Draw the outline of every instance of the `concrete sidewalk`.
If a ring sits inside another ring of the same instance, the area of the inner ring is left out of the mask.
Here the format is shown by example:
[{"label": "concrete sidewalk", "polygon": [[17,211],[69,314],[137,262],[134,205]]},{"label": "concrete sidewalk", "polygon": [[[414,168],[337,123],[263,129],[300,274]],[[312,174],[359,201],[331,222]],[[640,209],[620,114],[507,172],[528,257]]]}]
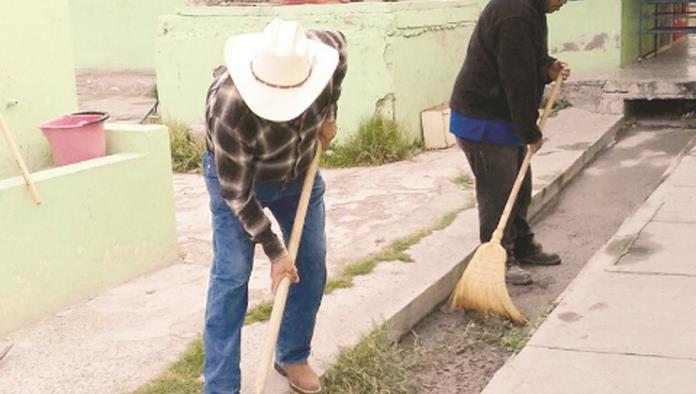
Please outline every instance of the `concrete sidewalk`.
[{"label": "concrete sidewalk", "polygon": [[668,393],[696,393],[696,260],[692,249],[696,240],[696,149],[692,149],[667,172],[665,180],[634,216],[626,220],[615,236],[598,252],[572,284],[559,298],[559,305],[541,326],[524,349],[498,372],[485,390],[484,394],[531,393]]},{"label": "concrete sidewalk", "polygon": [[[210,235],[206,196],[201,177],[183,176],[176,179],[179,240],[185,261],[116,288],[88,302],[73,307],[9,335],[16,346],[0,364],[0,393],[121,393],[135,389],[159,375],[201,331],[208,267],[210,260]],[[463,153],[453,149],[423,154],[413,160],[379,167],[325,171],[329,253],[329,271],[335,275],[343,265],[379,250],[394,240],[430,226],[446,213],[473,206],[473,191],[459,188],[453,182],[457,176],[469,173]],[[318,320],[311,362],[322,371],[329,367],[341,346],[352,346],[378,322],[387,320],[398,332],[405,332],[448,295],[462,268],[462,261],[478,244],[476,209],[467,209],[460,212],[452,225],[425,238],[408,251],[414,263],[393,262],[380,264],[372,274],[356,278],[353,287],[336,291],[325,297]],[[551,139],[534,159],[535,195],[532,211],[536,211],[552,198],[603,148],[612,141],[621,123],[621,116],[599,115],[572,108],[563,111],[549,122],[546,134]],[[256,323],[246,327],[243,334],[243,392],[251,392],[260,349],[266,333],[266,323]],[[252,303],[268,298],[268,264],[261,254],[252,278],[250,292]],[[287,384],[274,373],[267,392],[271,393],[286,392]]]}]

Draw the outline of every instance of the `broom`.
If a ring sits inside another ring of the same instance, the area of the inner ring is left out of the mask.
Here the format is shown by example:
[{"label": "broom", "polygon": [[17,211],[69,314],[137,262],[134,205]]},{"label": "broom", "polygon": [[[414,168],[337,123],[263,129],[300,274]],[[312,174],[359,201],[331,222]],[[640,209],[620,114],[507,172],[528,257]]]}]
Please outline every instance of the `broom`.
[{"label": "broom", "polygon": [[[523,324],[527,321],[524,316],[520,313],[511,300],[507,289],[505,277],[507,254],[501,243],[505,228],[520,188],[529,166],[533,152],[528,149],[497,227],[490,241],[479,246],[473,257],[468,264],[455,288],[451,300],[451,306],[455,308],[475,310],[495,313],[509,318],[516,323]],[[562,76],[560,72],[549,99],[546,104],[542,117],[539,123],[539,128],[543,130],[562,84]]]},{"label": "broom", "polygon": [[28,171],[24,160],[18,148],[15,140],[5,122],[4,118],[0,114],[0,134],[2,134],[6,142],[25,181],[27,187],[35,204],[40,206],[41,202],[41,199]]},{"label": "broom", "polygon": [[[290,278],[284,277],[280,282],[276,289],[273,306],[269,322],[268,333],[264,347],[259,367],[259,370],[256,381],[256,393],[260,394],[264,391],[273,360],[273,356],[288,295],[290,286]],[[322,150],[321,144],[318,140],[315,156],[306,173],[288,245],[288,253],[294,264],[296,258],[307,211],[309,201]]]}]

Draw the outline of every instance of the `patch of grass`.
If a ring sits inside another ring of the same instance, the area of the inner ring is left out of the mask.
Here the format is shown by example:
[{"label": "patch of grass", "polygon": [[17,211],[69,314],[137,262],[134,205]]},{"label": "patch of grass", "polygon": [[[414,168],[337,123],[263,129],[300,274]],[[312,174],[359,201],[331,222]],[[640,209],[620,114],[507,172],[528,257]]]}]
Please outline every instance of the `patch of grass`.
[{"label": "patch of grass", "polygon": [[328,280],[324,290],[324,294],[329,294],[337,289],[346,288],[352,287],[353,283],[351,278],[340,277],[340,278]]},{"label": "patch of grass", "polygon": [[[389,249],[388,249],[375,255],[375,258],[379,264],[379,262],[394,261],[409,262],[413,262],[412,258],[409,254],[399,250],[399,248],[394,247]],[[404,248],[408,250],[408,247]]]},{"label": "patch of grass", "polygon": [[375,258],[369,258],[359,262],[351,264],[345,267],[341,276],[351,278],[357,276],[366,275],[373,271],[373,270],[380,261]]},{"label": "patch of grass", "polygon": [[514,326],[507,325],[505,328],[500,340],[501,345],[513,352],[518,353],[523,349],[527,342],[529,338],[528,333],[522,328]]},{"label": "patch of grass", "polygon": [[511,352],[518,353],[525,347],[529,339],[535,330],[543,323],[550,312],[556,307],[553,303],[542,309],[523,326],[519,326],[515,325],[508,320],[496,315],[476,313],[472,315],[472,319],[468,324],[464,332],[463,336],[470,336],[474,341],[478,341],[501,347]]},{"label": "patch of grass", "polygon": [[500,326],[499,344],[508,350],[518,354],[526,345],[534,331],[537,330],[546,319],[551,311],[556,307],[555,303],[551,303],[547,307],[543,308],[523,326],[516,326],[506,320],[501,320]]},{"label": "patch of grass", "polygon": [[419,149],[419,144],[413,142],[406,134],[401,125],[393,121],[374,116],[360,122],[357,132],[342,144],[332,146],[321,158],[321,167],[329,168],[379,165],[404,160],[413,156]]},{"label": "patch of grass", "polygon": [[205,146],[203,141],[192,136],[190,127],[184,123],[168,120],[166,120],[162,123],[169,128],[169,129],[172,169],[176,172],[184,173],[191,172],[200,172],[201,168],[201,155]]},{"label": "patch of grass", "polygon": [[191,127],[184,123],[169,119],[163,119],[158,116],[153,115],[144,120],[143,123],[148,124],[160,124],[166,126],[169,131],[172,170],[175,172],[184,173],[196,172],[200,173],[201,169],[201,155],[205,147],[205,143],[202,139],[194,137],[191,132]]},{"label": "patch of grass", "polygon": [[463,174],[454,179],[454,183],[459,187],[463,189],[470,189],[474,186],[474,182],[472,178],[465,174]]},{"label": "patch of grass", "polygon": [[386,327],[380,325],[369,334],[363,337],[359,344],[353,348],[341,350],[336,363],[323,378],[324,393],[339,394],[354,394],[373,393],[392,394],[411,393],[415,392],[415,384],[412,380],[412,376],[408,374],[408,369],[417,363],[417,359],[412,353],[408,353],[399,348],[398,343]]},{"label": "patch of grass", "polygon": [[202,383],[199,378],[200,378],[203,362],[203,354],[202,339],[197,339],[189,345],[185,352],[180,356],[179,360],[169,367],[167,371],[157,379],[131,393],[134,394],[189,394],[200,393],[202,388]]},{"label": "patch of grass", "polygon": [[457,216],[461,211],[465,209],[471,208],[475,205],[472,203],[471,205],[461,209],[449,213],[443,216],[439,221],[433,228],[434,231],[440,231],[448,227],[453,223]]},{"label": "patch of grass", "polygon": [[244,323],[246,325],[252,324],[258,322],[269,321],[273,306],[273,301],[263,301],[247,311]]}]

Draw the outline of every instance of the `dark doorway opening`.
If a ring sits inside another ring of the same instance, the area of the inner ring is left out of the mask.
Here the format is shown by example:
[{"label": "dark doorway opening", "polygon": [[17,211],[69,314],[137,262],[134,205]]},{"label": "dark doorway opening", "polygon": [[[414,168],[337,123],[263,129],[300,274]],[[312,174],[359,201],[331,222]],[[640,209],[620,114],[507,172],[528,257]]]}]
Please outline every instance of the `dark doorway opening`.
[{"label": "dark doorway opening", "polygon": [[652,100],[629,100],[625,101],[624,112],[625,116],[633,118],[652,117],[692,117],[696,116],[696,99],[656,99]]}]

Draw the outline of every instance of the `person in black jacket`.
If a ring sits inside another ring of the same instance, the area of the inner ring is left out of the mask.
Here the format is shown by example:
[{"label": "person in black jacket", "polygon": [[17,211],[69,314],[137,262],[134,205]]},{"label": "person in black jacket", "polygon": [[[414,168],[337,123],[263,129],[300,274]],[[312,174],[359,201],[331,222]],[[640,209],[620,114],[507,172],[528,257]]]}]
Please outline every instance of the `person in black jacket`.
[{"label": "person in black jacket", "polygon": [[[491,0],[484,9],[471,38],[464,63],[457,77],[450,102],[451,110],[450,130],[457,138],[457,143],[464,152],[475,176],[480,225],[480,242],[488,242],[497,225],[527,149],[535,152],[542,147],[542,134],[537,125],[538,116],[545,85],[555,80],[559,73],[566,79],[570,74],[570,70],[565,63],[548,56],[546,14],[558,11],[567,0]],[[538,265],[559,265],[562,259],[556,254],[546,253],[536,240],[527,220],[528,207],[531,201],[532,185],[531,169],[526,176],[503,237],[503,245],[508,251],[506,280],[511,284],[527,285],[532,283],[531,274],[520,267],[519,263]]]}]

